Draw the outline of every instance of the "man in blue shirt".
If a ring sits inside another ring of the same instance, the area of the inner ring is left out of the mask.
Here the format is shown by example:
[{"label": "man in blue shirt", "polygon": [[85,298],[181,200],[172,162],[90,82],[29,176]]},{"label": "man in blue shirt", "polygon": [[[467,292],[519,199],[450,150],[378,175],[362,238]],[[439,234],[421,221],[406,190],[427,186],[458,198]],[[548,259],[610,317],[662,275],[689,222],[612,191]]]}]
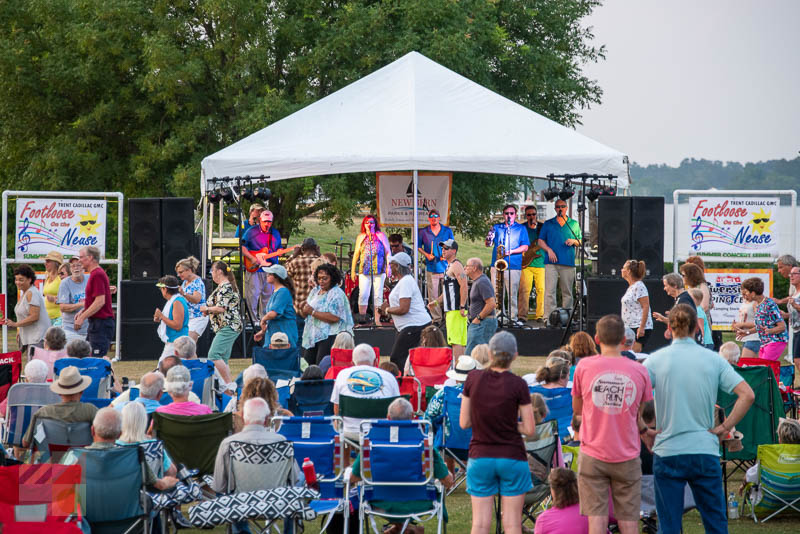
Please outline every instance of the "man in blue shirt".
[{"label": "man in blue shirt", "polygon": [[[425,257],[426,271],[426,294],[429,302],[438,299],[444,274],[448,264],[442,257],[441,243],[454,238],[452,230],[440,223],[440,212],[433,207],[428,214],[429,226],[419,230],[418,234],[419,252]],[[434,322],[440,322],[442,318],[441,309],[437,307],[430,312]]]},{"label": "man in blue shirt", "polygon": [[567,206],[566,201],[559,199],[555,202],[556,216],[546,221],[542,226],[539,235],[538,243],[545,255],[544,259],[545,267],[545,286],[544,317],[549,318],[551,312],[557,307],[556,294],[556,285],[561,289],[562,301],[562,308],[571,309],[573,305],[573,298],[572,293],[576,275],[575,268],[575,260],[577,247],[581,245],[582,236],[578,222],[567,215]]},{"label": "man in blue shirt", "polygon": [[[649,443],[655,437],[653,465],[657,512],[660,525],[659,532],[680,532],[683,512],[684,489],[687,482],[690,486],[706,532],[728,533],[725,496],[722,490],[722,475],[719,460],[720,439],[724,439],[744,416],[754,401],[754,394],[751,388],[725,359],[696,343],[694,337],[697,326],[697,315],[693,308],[685,304],[678,304],[669,313],[669,327],[673,340],[672,344],[651,354],[643,363],[649,372],[655,395],[656,417],[656,431],[647,430],[643,438]],[[737,399],[730,413],[721,424],[715,426],[713,413],[718,390],[736,394]]]},{"label": "man in blue shirt", "polygon": [[[498,246],[503,244],[504,250],[503,259],[509,264],[505,274],[504,292],[509,300],[509,317],[512,322],[518,322],[518,297],[521,273],[522,255],[528,248],[530,243],[526,226],[515,221],[517,213],[516,206],[508,204],[502,209],[504,222],[494,225],[485,242],[485,246],[493,246],[491,275],[493,287],[496,287],[497,272],[496,267]],[[497,295],[498,301],[502,304],[504,295]]]},{"label": "man in blue shirt", "polygon": [[242,238],[243,255],[253,267],[252,271],[248,268],[245,273],[245,297],[255,321],[259,320],[274,290],[273,286],[267,282],[267,275],[261,268],[278,263],[278,256],[266,259],[260,259],[256,257],[256,253],[263,252],[269,253],[277,251],[281,246],[281,237],[279,232],[271,226],[274,218],[271,211],[263,210],[259,218],[259,225],[251,228],[245,232]]}]

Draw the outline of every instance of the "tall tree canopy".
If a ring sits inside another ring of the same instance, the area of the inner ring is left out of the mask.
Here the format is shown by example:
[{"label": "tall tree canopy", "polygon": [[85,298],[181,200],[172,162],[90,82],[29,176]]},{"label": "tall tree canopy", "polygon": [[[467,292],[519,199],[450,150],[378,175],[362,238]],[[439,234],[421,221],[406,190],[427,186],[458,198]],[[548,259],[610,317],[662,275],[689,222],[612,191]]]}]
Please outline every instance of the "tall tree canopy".
[{"label": "tall tree canopy", "polygon": [[[413,50],[553,120],[571,126],[578,123],[580,110],[600,101],[601,88],[582,74],[582,65],[603,58],[603,48],[591,46],[591,32],[579,23],[600,0],[81,0],[15,0],[0,10],[0,182],[6,188],[121,191],[127,196],[198,196],[201,158],[325,96]],[[316,212],[339,224],[351,218],[360,203],[374,202],[374,173],[300,179],[274,183],[270,207],[276,214],[276,225],[286,233],[299,226],[301,216]],[[457,174],[455,181],[469,180],[469,187],[454,187],[452,224],[471,235],[483,233],[486,216],[518,188],[518,180],[497,176]]]}]

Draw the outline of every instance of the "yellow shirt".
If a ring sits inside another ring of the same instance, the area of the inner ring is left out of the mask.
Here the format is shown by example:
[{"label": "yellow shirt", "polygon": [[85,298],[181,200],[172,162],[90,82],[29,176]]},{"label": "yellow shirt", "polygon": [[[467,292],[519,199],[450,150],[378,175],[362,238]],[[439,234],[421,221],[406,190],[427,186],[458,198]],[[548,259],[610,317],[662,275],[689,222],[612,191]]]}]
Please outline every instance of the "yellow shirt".
[{"label": "yellow shirt", "polygon": [[50,282],[45,281],[43,288],[43,295],[45,298],[45,308],[51,321],[61,317],[60,307],[57,303],[48,301],[47,297],[50,296],[57,298],[59,291],[61,278],[57,276]]}]

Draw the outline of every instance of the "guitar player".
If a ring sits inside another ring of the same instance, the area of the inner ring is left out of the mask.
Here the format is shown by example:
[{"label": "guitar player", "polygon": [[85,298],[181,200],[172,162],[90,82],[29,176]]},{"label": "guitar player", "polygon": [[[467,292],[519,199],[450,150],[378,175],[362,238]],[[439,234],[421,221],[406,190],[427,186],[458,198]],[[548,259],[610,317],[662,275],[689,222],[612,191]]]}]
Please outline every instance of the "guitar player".
[{"label": "guitar player", "polygon": [[254,321],[258,321],[261,317],[274,290],[273,286],[267,283],[267,275],[261,268],[278,263],[279,255],[293,250],[293,248],[281,249],[281,237],[279,232],[271,226],[274,219],[272,212],[264,209],[259,216],[259,224],[248,229],[242,238],[242,250],[245,261],[245,297]]}]

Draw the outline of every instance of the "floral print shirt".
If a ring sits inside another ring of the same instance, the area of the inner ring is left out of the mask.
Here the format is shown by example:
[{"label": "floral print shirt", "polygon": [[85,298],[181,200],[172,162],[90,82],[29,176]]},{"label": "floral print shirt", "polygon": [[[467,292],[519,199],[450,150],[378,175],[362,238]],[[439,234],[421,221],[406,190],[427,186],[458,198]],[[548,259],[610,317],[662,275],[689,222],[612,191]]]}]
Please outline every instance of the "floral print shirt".
[{"label": "floral print shirt", "polygon": [[303,348],[310,348],[320,341],[344,331],[352,331],[354,324],[347,296],[341,288],[335,287],[320,295],[320,287],[316,286],[309,294],[307,301],[315,311],[331,313],[341,319],[336,323],[329,323],[308,315],[306,319],[303,333],[302,344]]},{"label": "floral print shirt", "polygon": [[778,307],[774,300],[766,296],[756,307],[755,314],[755,323],[759,336],[762,345],[775,342],[788,342],[788,334],[786,330],[778,334],[767,334],[764,329],[770,329],[775,327],[779,321],[783,321]]},{"label": "floral print shirt", "polygon": [[237,291],[233,289],[232,285],[226,281],[219,285],[211,294],[206,301],[208,306],[221,306],[225,311],[220,314],[209,314],[211,325],[215,333],[227,325],[237,332],[240,332],[242,328],[242,323],[239,310],[240,304],[240,297]]},{"label": "floral print shirt", "polygon": [[189,309],[189,318],[191,319],[203,317],[199,307],[206,304],[206,290],[205,285],[202,279],[198,277],[191,282],[183,281],[182,286],[184,293],[188,294],[199,293],[202,299],[196,304],[190,303],[187,298],[187,302]]}]

